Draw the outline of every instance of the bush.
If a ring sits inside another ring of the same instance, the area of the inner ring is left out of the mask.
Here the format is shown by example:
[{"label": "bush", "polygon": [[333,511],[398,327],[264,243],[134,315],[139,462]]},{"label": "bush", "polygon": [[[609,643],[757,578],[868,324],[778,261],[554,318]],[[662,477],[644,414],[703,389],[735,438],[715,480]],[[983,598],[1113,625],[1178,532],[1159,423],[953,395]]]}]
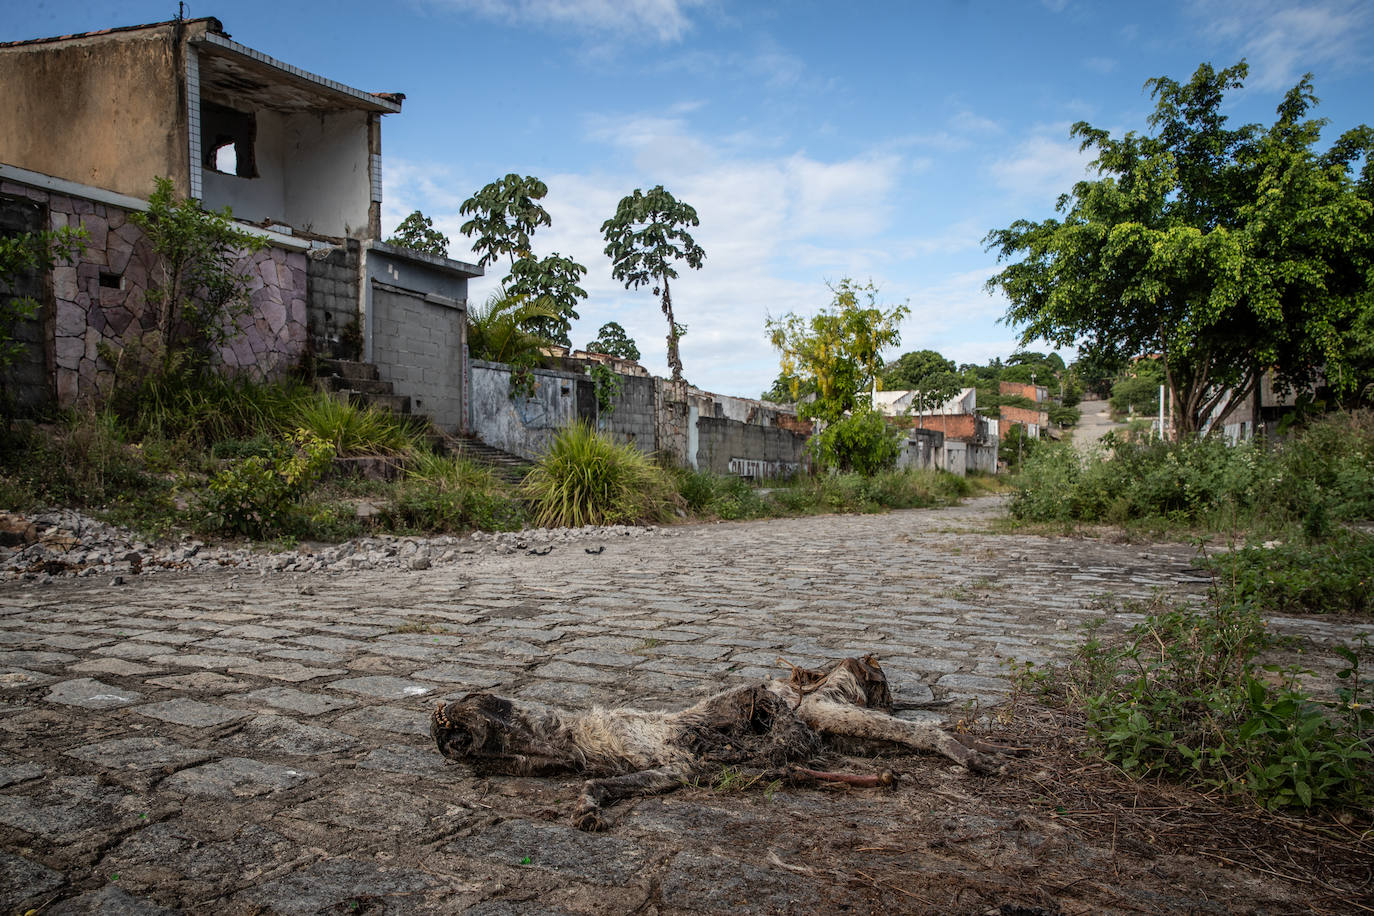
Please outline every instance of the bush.
[{"label": "bush", "polygon": [[1251,547],[1214,556],[1205,563],[1242,598],[1279,612],[1360,614],[1374,611],[1374,536],[1355,531],[1343,531],[1322,542],[1313,544],[1289,543],[1270,548]]},{"label": "bush", "polygon": [[271,457],[253,456],[236,461],[212,477],[202,503],[212,529],[259,538],[290,533],[299,518],[301,500],[334,458],[334,448],[305,429],[297,432],[279,442]]},{"label": "bush", "polygon": [[519,491],[531,502],[535,524],[545,527],[573,527],[604,524],[627,524],[660,521],[669,515],[678,497],[671,476],[630,445],[615,443],[597,433],[589,425],[578,423],[563,429],[522,483]]},{"label": "bush", "polygon": [[1131,630],[1122,646],[1106,647],[1093,634],[1069,666],[1048,676],[1047,691],[1086,715],[1088,732],[1105,757],[1132,775],[1160,776],[1231,794],[1251,796],[1269,808],[1327,806],[1359,809],[1374,801],[1374,762],[1369,749],[1374,737],[1374,712],[1362,701],[1371,684],[1359,669],[1368,647],[1338,649],[1348,666],[1337,675],[1343,683],[1334,702],[1320,703],[1297,687],[1298,669],[1284,669],[1278,684],[1263,676],[1258,657],[1270,642],[1257,612],[1233,592],[1221,590],[1208,608],[1157,609]]},{"label": "bush", "polygon": [[1073,521],[1122,523],[1153,520],[1167,525],[1227,530],[1239,527],[1261,532],[1306,531],[1310,537],[1325,537],[1338,523],[1374,517],[1374,415],[1366,413],[1328,418],[1305,429],[1289,441],[1275,445],[1244,443],[1233,447],[1214,437],[1177,442],[1103,440],[1112,453],[1108,458],[1083,463],[1066,448],[1043,444],[1025,461],[1011,506],[1013,516],[1032,521]]},{"label": "bush", "polygon": [[808,447],[818,466],[826,471],[852,472],[869,476],[894,466],[900,453],[899,433],[889,425],[882,415],[872,410],[861,410],[830,424],[809,440]]},{"label": "bush", "polygon": [[777,514],[777,506],[764,497],[746,479],[733,475],[717,475],[707,471],[678,471],[678,492],[688,511],[695,516],[734,520],[768,517]]}]

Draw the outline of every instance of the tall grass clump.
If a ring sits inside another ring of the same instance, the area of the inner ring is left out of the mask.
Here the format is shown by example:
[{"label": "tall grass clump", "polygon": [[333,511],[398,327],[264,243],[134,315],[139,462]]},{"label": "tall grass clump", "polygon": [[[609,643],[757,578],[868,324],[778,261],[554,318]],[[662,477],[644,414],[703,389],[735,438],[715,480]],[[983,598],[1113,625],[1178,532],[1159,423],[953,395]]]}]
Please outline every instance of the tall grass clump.
[{"label": "tall grass clump", "polygon": [[580,422],[562,430],[522,483],[519,491],[531,504],[534,524],[544,527],[574,527],[604,524],[626,524],[660,521],[668,517],[679,497],[670,474],[630,445],[614,443]]},{"label": "tall grass clump", "polygon": [[526,521],[525,505],[490,470],[465,459],[419,450],[408,460],[406,474],[393,491],[390,507],[386,511],[387,521],[396,529],[435,533],[475,530],[518,530]]},{"label": "tall grass clump", "polygon": [[296,400],[291,421],[294,425],[307,431],[333,446],[339,457],[398,456],[419,450],[419,437],[403,420],[390,413],[371,406],[359,407],[340,400],[330,393],[318,392]]}]

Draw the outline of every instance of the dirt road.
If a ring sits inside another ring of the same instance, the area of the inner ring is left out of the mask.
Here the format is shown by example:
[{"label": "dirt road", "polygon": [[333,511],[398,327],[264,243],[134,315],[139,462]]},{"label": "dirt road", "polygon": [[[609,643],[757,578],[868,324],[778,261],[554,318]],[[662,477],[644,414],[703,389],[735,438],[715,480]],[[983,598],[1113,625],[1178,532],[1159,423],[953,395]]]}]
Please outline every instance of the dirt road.
[{"label": "dirt road", "polygon": [[[988,780],[921,756],[884,761],[903,777],[896,791],[792,789],[735,793],[698,788],[614,807],[611,831],[592,836],[568,826],[577,779],[480,779],[435,753],[425,729],[434,702],[480,688],[561,705],[631,702],[648,708],[677,708],[723,686],[774,675],[777,656],[810,666],[845,654],[878,652],[909,716],[959,721],[989,710],[1006,696],[1008,659],[1042,662],[1066,655],[1102,595],[1199,594],[1187,546],[1138,546],[988,533],[999,503],[985,500],[955,509],[672,528],[657,536],[617,540],[595,555],[574,543],[542,556],[485,552],[420,570],[249,574],[233,571],[7,584],[0,594],[0,913],[472,913],[654,913],[983,912],[1005,905],[1077,912],[1231,912],[1238,901],[1284,912],[1308,905],[1310,888],[1208,859],[1150,853],[1149,837],[1081,835],[1041,788],[1050,764],[1033,757]],[[1278,622],[1322,641],[1342,635],[1333,625]]]}]

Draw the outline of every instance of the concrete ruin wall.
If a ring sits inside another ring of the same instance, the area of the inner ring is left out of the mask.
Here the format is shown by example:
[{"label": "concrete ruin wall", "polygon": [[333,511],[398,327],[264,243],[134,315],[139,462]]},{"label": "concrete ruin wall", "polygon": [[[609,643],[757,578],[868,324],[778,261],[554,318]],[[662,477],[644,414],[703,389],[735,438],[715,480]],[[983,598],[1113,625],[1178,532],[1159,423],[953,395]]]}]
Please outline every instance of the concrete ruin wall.
[{"label": "concrete ruin wall", "polygon": [[311,346],[316,355],[323,357],[356,360],[361,358],[362,332],[359,322],[359,242],[350,239],[347,245],[310,251],[306,261],[308,286],[307,322]]},{"label": "concrete ruin wall", "polygon": [[[60,265],[52,270],[51,335],[50,391],[61,408],[109,395],[116,367],[106,360],[106,354],[117,354],[156,328],[156,319],[145,297],[155,278],[157,258],[142,230],[129,220],[127,209],[5,180],[0,183],[0,195],[27,198],[47,208],[49,227],[84,227],[87,233],[86,250],[74,264]],[[249,275],[251,310],[239,318],[232,333],[216,355],[222,367],[261,380],[280,378],[299,362],[305,350],[307,266],[304,253],[271,247],[241,258],[236,267]]]},{"label": "concrete ruin wall", "polygon": [[[644,376],[621,376],[622,386],[611,412],[598,415],[591,378],[566,370],[534,369],[535,391],[532,397],[510,399],[510,368],[506,365],[473,360],[471,381],[470,430],[486,443],[525,457],[538,458],[560,429],[582,418],[616,440],[631,443],[645,454],[658,453],[677,465],[760,479],[792,473],[806,464],[805,442],[810,432],[774,421],[796,418],[773,405],[747,399],[723,397],[691,388],[684,383]],[[748,417],[748,421],[730,417],[727,413]]]},{"label": "concrete ruin wall", "polygon": [[944,434],[936,430],[914,429],[904,433],[897,463],[899,469],[913,468],[920,469],[946,469],[948,465]]},{"label": "concrete ruin wall", "polygon": [[511,399],[510,394],[510,366],[478,360],[470,360],[469,428],[485,443],[523,457],[534,459],[544,452],[560,430],[574,422],[577,417],[577,384],[581,379],[574,374],[557,370],[533,369],[534,389],[532,397]]},{"label": "concrete ruin wall", "polygon": [[802,469],[806,463],[805,438],[787,429],[751,424],[728,418],[698,417],[696,424],[698,446],[695,468],[723,475],[730,474],[760,480],[790,475]]}]

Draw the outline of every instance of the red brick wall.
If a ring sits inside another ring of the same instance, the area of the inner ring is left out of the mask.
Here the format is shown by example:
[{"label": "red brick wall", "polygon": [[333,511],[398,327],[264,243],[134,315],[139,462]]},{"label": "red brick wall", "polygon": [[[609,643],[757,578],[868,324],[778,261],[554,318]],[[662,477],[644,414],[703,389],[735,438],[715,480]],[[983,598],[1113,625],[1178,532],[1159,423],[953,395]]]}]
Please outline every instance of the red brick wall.
[{"label": "red brick wall", "polygon": [[[1003,405],[1000,409],[1001,418],[1005,423],[1025,425],[1038,425],[1043,428],[1048,425],[1048,413],[1031,409]],[[1005,385],[1009,383],[1001,383]]]},{"label": "red brick wall", "polygon": [[[1017,396],[1024,397],[1032,401],[1037,401],[1037,388],[1042,386],[1026,383],[1020,383],[1009,381],[999,381],[999,395],[1004,396]],[[1005,411],[1002,417],[1006,417]]]}]

